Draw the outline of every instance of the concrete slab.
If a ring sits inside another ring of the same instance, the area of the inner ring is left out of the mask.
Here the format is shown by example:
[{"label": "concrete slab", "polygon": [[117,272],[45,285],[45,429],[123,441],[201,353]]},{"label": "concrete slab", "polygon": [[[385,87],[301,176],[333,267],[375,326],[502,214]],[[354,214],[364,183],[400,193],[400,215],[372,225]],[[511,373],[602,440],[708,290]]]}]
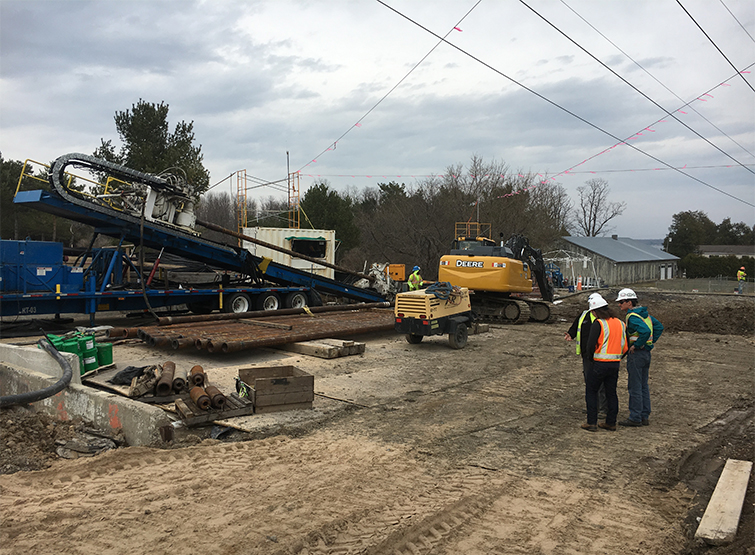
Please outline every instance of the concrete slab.
[{"label": "concrete slab", "polygon": [[[35,409],[63,420],[71,420],[78,417],[90,423],[98,429],[112,433],[122,432],[129,445],[150,445],[170,437],[173,429],[170,417],[161,409],[117,395],[103,392],[72,382],[67,388],[52,397],[33,403]],[[31,347],[17,347],[10,345],[0,345],[0,396],[13,395],[42,389],[55,383],[62,375],[62,371],[56,361],[47,352]]]}]

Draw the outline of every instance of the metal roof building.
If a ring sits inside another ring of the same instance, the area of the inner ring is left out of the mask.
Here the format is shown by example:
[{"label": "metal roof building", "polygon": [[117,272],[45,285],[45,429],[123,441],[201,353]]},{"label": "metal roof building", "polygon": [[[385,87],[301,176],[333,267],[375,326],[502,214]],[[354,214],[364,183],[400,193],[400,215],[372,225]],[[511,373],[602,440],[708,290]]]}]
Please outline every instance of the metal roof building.
[{"label": "metal roof building", "polygon": [[567,275],[588,277],[599,280],[601,285],[618,286],[647,281],[670,279],[677,276],[679,258],[661,250],[634,239],[614,235],[610,237],[576,237],[568,236],[562,237],[562,249],[573,256],[568,271],[561,270]]}]

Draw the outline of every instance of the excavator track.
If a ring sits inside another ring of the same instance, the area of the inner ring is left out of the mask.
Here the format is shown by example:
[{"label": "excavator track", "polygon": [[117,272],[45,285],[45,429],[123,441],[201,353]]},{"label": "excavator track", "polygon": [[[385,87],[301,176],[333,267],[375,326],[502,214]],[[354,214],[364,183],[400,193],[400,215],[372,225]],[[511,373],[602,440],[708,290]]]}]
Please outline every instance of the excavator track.
[{"label": "excavator track", "polygon": [[510,298],[486,297],[475,296],[472,300],[472,308],[478,319],[484,322],[502,324],[522,324],[528,321],[542,323],[549,322],[551,318],[551,312],[548,303],[537,301]]}]

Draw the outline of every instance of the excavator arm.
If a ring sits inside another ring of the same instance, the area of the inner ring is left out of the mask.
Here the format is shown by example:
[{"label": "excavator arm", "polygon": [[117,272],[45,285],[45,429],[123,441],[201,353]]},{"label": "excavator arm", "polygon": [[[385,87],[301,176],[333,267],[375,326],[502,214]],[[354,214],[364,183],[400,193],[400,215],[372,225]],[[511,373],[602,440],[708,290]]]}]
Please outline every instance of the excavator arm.
[{"label": "excavator arm", "polygon": [[520,235],[514,235],[504,244],[514,253],[514,257],[528,264],[534,274],[538,284],[542,298],[549,302],[553,302],[554,296],[554,291],[552,285],[547,279],[545,264],[542,255],[541,250],[531,247],[527,238]]}]

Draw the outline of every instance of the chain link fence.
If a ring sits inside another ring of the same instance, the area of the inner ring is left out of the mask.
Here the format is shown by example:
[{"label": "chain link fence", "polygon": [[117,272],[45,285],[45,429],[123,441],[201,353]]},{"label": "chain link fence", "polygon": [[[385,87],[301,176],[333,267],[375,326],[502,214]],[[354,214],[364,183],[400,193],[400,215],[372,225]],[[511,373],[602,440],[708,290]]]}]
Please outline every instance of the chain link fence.
[{"label": "chain link fence", "polygon": [[[660,290],[692,292],[711,293],[738,293],[738,281],[734,278],[719,276],[714,278],[677,279],[661,280],[648,284],[655,287]],[[755,283],[752,279],[748,279],[743,287],[743,294],[752,294],[755,289]]]}]

